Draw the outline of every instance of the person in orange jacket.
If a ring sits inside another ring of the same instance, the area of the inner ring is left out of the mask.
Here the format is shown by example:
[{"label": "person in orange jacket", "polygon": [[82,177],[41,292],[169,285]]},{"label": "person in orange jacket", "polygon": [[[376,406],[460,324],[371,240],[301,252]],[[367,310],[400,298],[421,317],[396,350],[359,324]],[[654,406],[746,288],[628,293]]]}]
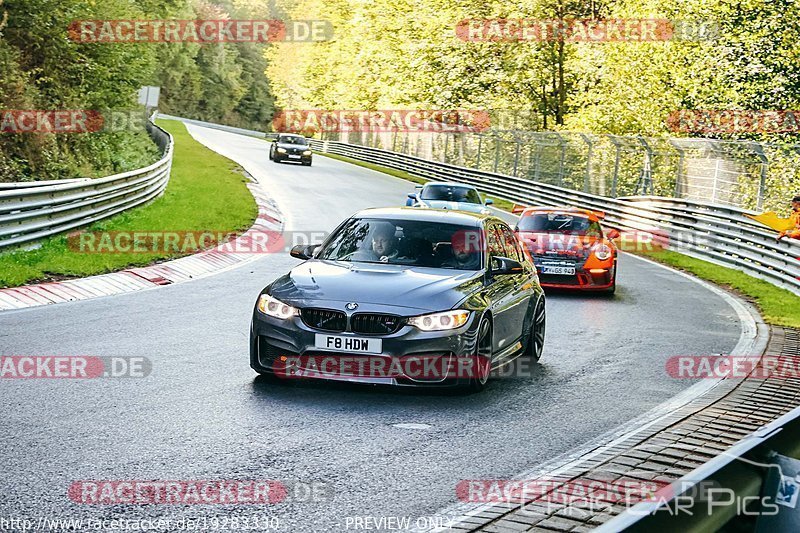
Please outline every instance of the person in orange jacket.
[{"label": "person in orange jacket", "polygon": [[789,238],[796,239],[800,239],[800,194],[792,199],[792,206],[793,210],[790,216],[793,225],[793,229],[783,231],[778,235],[778,240],[788,236]]}]

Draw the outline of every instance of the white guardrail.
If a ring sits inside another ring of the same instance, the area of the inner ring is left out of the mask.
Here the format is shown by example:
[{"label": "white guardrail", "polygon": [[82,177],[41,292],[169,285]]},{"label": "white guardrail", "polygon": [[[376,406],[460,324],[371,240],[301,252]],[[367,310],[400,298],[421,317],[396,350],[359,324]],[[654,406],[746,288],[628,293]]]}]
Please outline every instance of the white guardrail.
[{"label": "white guardrail", "polygon": [[432,180],[463,182],[475,186],[485,193],[524,205],[570,206],[606,212],[605,224],[620,230],[650,235],[654,241],[674,250],[741,271],[770,282],[800,295],[800,242],[787,239],[777,242],[776,233],[744,215],[757,213],[736,208],[680,199],[648,196],[609,198],[516,177],[456,166],[389,151],[334,141],[323,141],[312,139],[312,147],[319,152],[336,154],[404,171],[420,177]]},{"label": "white guardrail", "polygon": [[173,140],[171,135],[157,126],[151,121],[147,121],[148,133],[161,150],[162,156],[160,160],[147,167],[102,178],[12,183],[0,184],[0,249],[31,243],[43,238],[84,226],[145,203],[159,196],[168,184],[173,156]]}]

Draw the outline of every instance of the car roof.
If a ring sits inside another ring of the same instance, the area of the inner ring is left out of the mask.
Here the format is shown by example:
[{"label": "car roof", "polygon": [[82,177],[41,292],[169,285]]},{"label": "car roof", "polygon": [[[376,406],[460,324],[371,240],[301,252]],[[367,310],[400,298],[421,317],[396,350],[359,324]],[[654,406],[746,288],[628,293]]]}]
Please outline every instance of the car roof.
[{"label": "car roof", "polygon": [[383,217],[410,220],[415,220],[438,223],[446,223],[477,227],[482,225],[489,221],[499,221],[506,225],[509,225],[499,218],[489,214],[483,214],[457,210],[447,209],[423,209],[412,207],[394,207],[390,208],[372,208],[363,210],[354,214],[352,218],[379,218]]},{"label": "car roof", "polygon": [[428,182],[423,185],[426,186],[447,186],[467,188],[477,190],[475,186],[457,182],[435,182],[431,181],[433,182]]}]

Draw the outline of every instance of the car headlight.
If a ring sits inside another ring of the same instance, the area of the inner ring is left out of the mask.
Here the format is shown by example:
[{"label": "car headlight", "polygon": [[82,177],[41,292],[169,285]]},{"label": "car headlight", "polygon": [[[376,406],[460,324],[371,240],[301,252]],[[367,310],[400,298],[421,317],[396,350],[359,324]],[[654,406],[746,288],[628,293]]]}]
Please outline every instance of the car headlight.
[{"label": "car headlight", "polygon": [[602,244],[597,246],[592,250],[596,258],[602,261],[604,261],[610,258],[612,254],[611,248],[604,244]]},{"label": "car headlight", "polygon": [[305,150],[303,153],[303,155],[311,155],[312,153],[312,151],[310,150]]},{"label": "car headlight", "polygon": [[287,319],[299,314],[299,310],[274,298],[267,294],[263,294],[258,298],[257,308],[263,313],[269,316],[280,319]]},{"label": "car headlight", "polygon": [[409,318],[408,323],[424,331],[438,331],[455,329],[465,324],[470,316],[470,311],[464,310],[452,310],[449,311],[423,315]]},{"label": "car headlight", "polygon": [[285,153],[288,151],[285,148],[279,147],[277,149],[278,154],[279,153]]}]

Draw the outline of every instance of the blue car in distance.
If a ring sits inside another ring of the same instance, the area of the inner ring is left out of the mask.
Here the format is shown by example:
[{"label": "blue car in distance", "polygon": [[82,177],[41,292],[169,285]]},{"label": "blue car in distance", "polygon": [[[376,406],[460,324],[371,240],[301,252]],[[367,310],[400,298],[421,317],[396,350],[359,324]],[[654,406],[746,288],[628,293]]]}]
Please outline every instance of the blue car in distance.
[{"label": "blue car in distance", "polygon": [[408,194],[405,206],[436,209],[447,209],[464,211],[482,214],[490,214],[490,210],[486,207],[494,202],[490,199],[483,200],[475,187],[453,182],[430,182],[418,187],[418,192]]}]

